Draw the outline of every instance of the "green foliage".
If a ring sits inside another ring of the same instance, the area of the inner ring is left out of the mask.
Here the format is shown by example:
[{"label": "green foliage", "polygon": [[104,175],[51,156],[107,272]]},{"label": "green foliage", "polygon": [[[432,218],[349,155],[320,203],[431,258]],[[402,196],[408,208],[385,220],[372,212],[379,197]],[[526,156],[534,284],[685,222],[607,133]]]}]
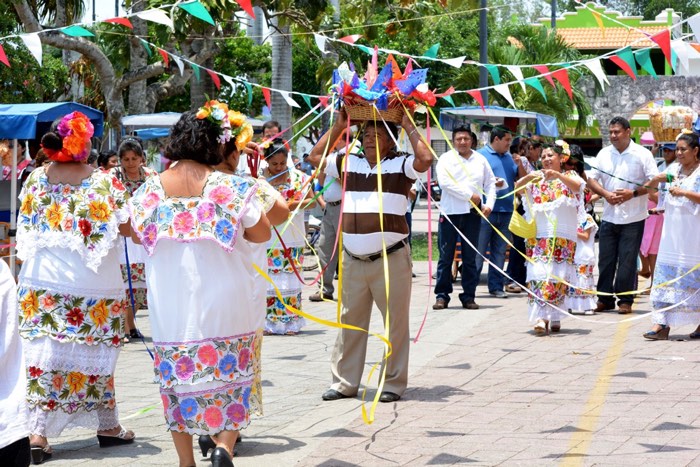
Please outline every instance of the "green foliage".
[{"label": "green foliage", "polygon": [[[4,84],[0,88],[0,102],[7,103],[27,103],[56,101],[65,91],[69,85],[69,76],[67,68],[63,64],[60,57],[60,51],[48,47],[44,47],[43,66],[39,68],[39,65],[30,53],[22,46],[13,49],[6,40],[3,45],[11,64],[9,68],[0,63],[0,82]],[[14,43],[19,44],[19,39]]]}]

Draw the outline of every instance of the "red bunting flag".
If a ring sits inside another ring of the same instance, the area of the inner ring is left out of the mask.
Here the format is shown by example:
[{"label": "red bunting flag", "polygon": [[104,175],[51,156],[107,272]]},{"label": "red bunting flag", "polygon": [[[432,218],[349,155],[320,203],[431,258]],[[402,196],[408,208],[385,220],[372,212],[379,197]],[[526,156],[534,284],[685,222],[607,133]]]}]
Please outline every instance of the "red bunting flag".
[{"label": "red bunting flag", "polygon": [[169,54],[164,50],[160,48],[157,48],[158,53],[162,56],[164,64],[164,66],[167,68],[169,65]]},{"label": "red bunting flag", "polygon": [[217,90],[220,90],[221,84],[218,74],[208,69],[207,68],[207,72],[211,78]]},{"label": "red bunting flag", "polygon": [[436,97],[446,97],[452,95],[455,91],[455,90],[453,86],[449,86],[451,87],[449,88],[445,91],[443,93],[435,94]]},{"label": "red bunting flag", "polygon": [[481,90],[468,90],[467,93],[478,102],[484,112],[485,112],[483,97],[482,98]]},{"label": "red bunting flag", "polygon": [[255,18],[255,15],[253,7],[251,3],[251,0],[236,0],[236,1],[241,8],[253,18]]},{"label": "red bunting flag", "polygon": [[133,29],[133,25],[132,24],[128,18],[116,17],[117,18],[113,18],[104,20],[104,22],[112,23],[115,24],[119,24],[127,27],[131,29]]},{"label": "red bunting flag", "polygon": [[566,91],[571,101],[573,101],[573,95],[567,69],[563,68],[553,72],[551,76],[559,82]]},{"label": "red bunting flag", "polygon": [[636,71],[631,67],[629,63],[622,58],[618,56],[612,56],[608,58],[620,67],[627,74],[634,80],[636,81],[637,77],[636,75]]},{"label": "red bunting flag", "polygon": [[262,90],[263,95],[265,99],[265,101],[269,109],[271,110],[271,98],[270,89],[268,88],[263,87]]},{"label": "red bunting flag", "polygon": [[329,98],[326,96],[320,96],[319,99],[320,102],[324,108],[328,106],[328,102]]},{"label": "red bunting flag", "polygon": [[362,35],[356,34],[355,35],[351,35],[340,38],[339,40],[345,42],[349,44],[353,44],[362,37]]},{"label": "red bunting flag", "polygon": [[533,66],[533,68],[540,72],[548,81],[552,86],[554,88],[556,88],[556,85],[551,75],[547,66],[545,65],[537,65]]},{"label": "red bunting flag", "polygon": [[663,31],[650,37],[650,39],[656,43],[661,49],[669,65],[672,66],[671,50],[671,46],[670,42],[671,38],[669,28]]},{"label": "red bunting flag", "polygon": [[9,61],[6,55],[2,46],[1,44],[0,47],[0,61],[8,67],[10,67],[11,66]]}]

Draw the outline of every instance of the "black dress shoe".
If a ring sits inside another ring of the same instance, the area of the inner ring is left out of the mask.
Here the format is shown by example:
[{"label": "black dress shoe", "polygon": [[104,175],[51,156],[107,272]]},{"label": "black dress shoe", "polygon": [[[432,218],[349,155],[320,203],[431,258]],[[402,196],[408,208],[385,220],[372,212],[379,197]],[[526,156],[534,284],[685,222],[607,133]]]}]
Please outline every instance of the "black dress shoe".
[{"label": "black dress shoe", "polygon": [[222,447],[216,447],[212,453],[210,458],[212,467],[234,467],[231,457],[226,449]]},{"label": "black dress shoe", "polygon": [[348,396],[337,391],[333,389],[329,389],[323,393],[321,398],[325,401],[332,401],[351,397],[353,396]]},{"label": "black dress shoe", "polygon": [[399,395],[392,392],[387,391],[383,391],[379,399],[380,402],[385,403],[395,402],[399,400],[400,396]]}]

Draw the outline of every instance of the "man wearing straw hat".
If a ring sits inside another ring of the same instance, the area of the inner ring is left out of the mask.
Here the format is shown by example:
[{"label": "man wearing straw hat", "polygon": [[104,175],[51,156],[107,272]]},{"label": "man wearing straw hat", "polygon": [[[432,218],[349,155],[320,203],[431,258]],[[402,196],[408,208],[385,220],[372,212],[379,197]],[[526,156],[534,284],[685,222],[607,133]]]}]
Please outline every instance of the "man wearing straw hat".
[{"label": "man wearing straw hat", "polygon": [[[410,251],[407,240],[408,228],[405,218],[409,191],[417,176],[431,168],[432,155],[409,115],[404,114],[401,125],[408,135],[415,156],[396,152],[397,126],[383,118],[366,122],[362,138],[362,151],[358,153],[328,155],[322,163],[324,153],[334,146],[348,124],[345,109],[341,109],[333,126],[318,142],[311,151],[308,160],[312,165],[325,167],[326,174],[345,182],[342,209],[342,237],[343,241],[341,299],[342,308],[341,323],[368,330],[373,304],[377,305],[385,319],[389,314],[389,339],[392,345],[392,353],[385,362],[386,374],[384,386],[379,401],[394,402],[400,398],[407,386],[409,351],[409,314],[412,279]],[[332,385],[321,397],[325,400],[335,400],[356,396],[364,368],[368,333],[360,331],[340,329],[331,359]],[[386,262],[389,271],[383,270]]]}]

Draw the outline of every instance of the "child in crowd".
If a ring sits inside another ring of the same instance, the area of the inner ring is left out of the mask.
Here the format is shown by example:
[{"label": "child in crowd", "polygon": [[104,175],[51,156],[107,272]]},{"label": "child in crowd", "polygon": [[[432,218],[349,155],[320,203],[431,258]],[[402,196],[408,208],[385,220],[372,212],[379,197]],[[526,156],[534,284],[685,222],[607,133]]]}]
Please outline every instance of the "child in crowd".
[{"label": "child in crowd", "polygon": [[574,259],[576,274],[573,284],[576,287],[570,287],[569,295],[574,299],[575,306],[569,311],[573,314],[593,315],[597,299],[595,293],[595,282],[593,274],[594,268],[597,262],[595,251],[595,234],[598,229],[598,227],[591,215],[587,215],[586,219],[582,225],[578,227],[577,235],[578,239]]}]

